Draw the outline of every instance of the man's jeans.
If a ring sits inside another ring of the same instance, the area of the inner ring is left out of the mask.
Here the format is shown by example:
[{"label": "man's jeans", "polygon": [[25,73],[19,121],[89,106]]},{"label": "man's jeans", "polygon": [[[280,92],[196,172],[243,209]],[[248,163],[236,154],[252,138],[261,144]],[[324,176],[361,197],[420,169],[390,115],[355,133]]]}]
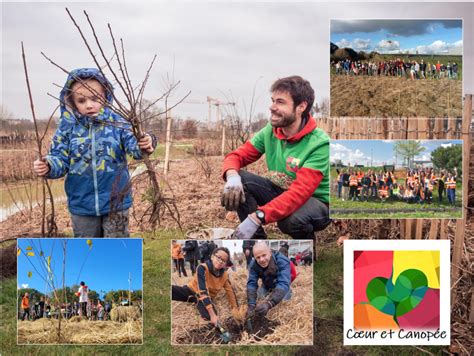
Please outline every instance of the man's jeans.
[{"label": "man's jeans", "polygon": [[[284,233],[289,235],[295,239],[314,239],[314,231],[321,231],[330,223],[329,214],[329,207],[318,199],[311,197],[308,201],[291,215],[277,222],[279,229]],[[237,211],[240,221],[245,220],[249,214],[254,213],[258,206],[263,206],[285,191],[276,185],[268,179],[259,176],[242,170],[239,173],[244,187],[246,202],[240,204]],[[259,227],[253,238],[256,239],[266,239],[267,236],[262,227]]]}]

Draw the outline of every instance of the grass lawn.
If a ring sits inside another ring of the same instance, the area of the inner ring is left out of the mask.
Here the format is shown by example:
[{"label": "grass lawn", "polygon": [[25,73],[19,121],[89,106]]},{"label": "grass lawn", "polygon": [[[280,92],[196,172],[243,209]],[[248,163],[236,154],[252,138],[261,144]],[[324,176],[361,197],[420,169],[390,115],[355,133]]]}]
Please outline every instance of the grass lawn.
[{"label": "grass lawn", "polygon": [[[330,214],[331,218],[340,218],[344,219],[363,218],[462,218],[462,183],[458,182],[456,188],[456,202],[455,207],[450,206],[445,193],[441,204],[438,203],[438,192],[436,187],[432,193],[433,195],[431,204],[408,203],[398,200],[390,200],[383,202],[379,199],[364,201],[344,201],[338,198],[333,185],[331,188],[330,204],[331,210]],[[364,210],[359,212],[356,211],[344,212],[344,210]],[[400,210],[407,210],[406,212],[400,211],[389,211],[393,209]]]},{"label": "grass lawn", "polygon": [[[171,144],[170,153],[170,159],[182,159],[191,157],[193,155],[187,152],[193,152],[193,144],[189,143],[190,144],[182,143]],[[164,159],[165,157],[166,148],[164,143],[160,142],[155,150],[152,155],[152,159]]]},{"label": "grass lawn", "polygon": [[145,355],[198,354],[202,355],[219,354],[225,355],[227,353],[271,355],[276,353],[281,354],[293,354],[298,347],[238,346],[225,347],[195,346],[190,347],[180,346],[170,346],[170,329],[171,325],[170,300],[170,239],[183,239],[184,235],[176,230],[166,230],[153,237],[151,234],[145,238],[143,247],[144,299],[144,344],[127,346],[86,346],[64,345],[16,346],[16,277],[2,281],[2,287],[0,295],[0,308],[2,317],[0,323],[0,355],[123,355],[128,355],[132,354]]},{"label": "grass lawn", "polygon": [[[206,346],[170,346],[170,327],[171,323],[170,302],[170,239],[184,239],[183,234],[176,230],[163,230],[156,236],[148,235],[144,241],[144,288],[144,344],[129,346],[80,346],[70,345],[16,346],[16,277],[2,281],[0,297],[0,308],[2,316],[0,323],[0,355],[131,355],[168,355],[175,354],[224,355],[228,354],[251,355],[286,355],[301,354],[321,355],[344,354],[369,355],[415,355],[424,353],[413,347],[389,347],[371,346],[343,347],[343,265],[342,250],[333,244],[326,244],[321,250],[319,258],[314,265],[314,314],[317,321],[317,327],[315,331],[315,346],[300,347],[296,346]],[[442,347],[421,347],[435,354],[441,354]]]}]

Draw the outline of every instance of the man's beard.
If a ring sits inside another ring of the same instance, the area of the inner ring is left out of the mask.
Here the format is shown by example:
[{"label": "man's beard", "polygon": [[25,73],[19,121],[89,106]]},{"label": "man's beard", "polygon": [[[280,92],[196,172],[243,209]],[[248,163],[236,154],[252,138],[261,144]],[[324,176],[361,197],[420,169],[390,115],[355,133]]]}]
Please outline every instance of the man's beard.
[{"label": "man's beard", "polygon": [[296,114],[294,111],[292,114],[286,115],[283,116],[272,113],[270,114],[273,116],[279,117],[279,121],[277,122],[270,120],[271,125],[276,128],[280,127],[283,128],[287,127],[294,123],[296,120]]}]

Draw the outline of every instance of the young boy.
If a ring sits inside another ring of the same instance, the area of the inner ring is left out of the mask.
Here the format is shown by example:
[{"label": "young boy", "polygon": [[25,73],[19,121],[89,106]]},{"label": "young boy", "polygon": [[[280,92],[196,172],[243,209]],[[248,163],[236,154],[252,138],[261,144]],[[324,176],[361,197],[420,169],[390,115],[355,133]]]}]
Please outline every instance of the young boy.
[{"label": "young boy", "polygon": [[128,210],[132,203],[126,155],[130,155],[135,159],[142,159],[142,151],[151,154],[156,146],[156,139],[147,134],[137,142],[129,123],[111,110],[113,88],[110,82],[95,68],[74,69],[69,75],[67,81],[60,95],[61,116],[48,156],[34,161],[34,170],[38,175],[53,179],[66,176],[65,187],[75,237],[128,237]]}]

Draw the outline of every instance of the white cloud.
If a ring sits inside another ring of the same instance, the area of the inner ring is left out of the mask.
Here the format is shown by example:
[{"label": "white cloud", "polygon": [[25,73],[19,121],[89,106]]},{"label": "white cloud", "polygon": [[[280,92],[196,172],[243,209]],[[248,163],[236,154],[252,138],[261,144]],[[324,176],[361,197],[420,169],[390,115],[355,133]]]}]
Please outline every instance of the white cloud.
[{"label": "white cloud", "polygon": [[29,287],[29,284],[21,284],[21,288],[25,289]]},{"label": "white cloud", "polygon": [[449,144],[441,144],[441,147],[445,148],[453,146],[453,144],[451,143],[447,143]]},{"label": "white cloud", "polygon": [[431,154],[424,154],[420,156],[416,156],[414,159],[418,161],[431,161]]},{"label": "white cloud", "polygon": [[463,48],[463,44],[462,40],[457,41],[452,43],[448,43],[440,40],[437,40],[432,43],[428,45],[422,45],[415,47],[417,48],[412,48],[408,49],[409,53],[428,54],[445,54],[458,55],[462,55]]},{"label": "white cloud", "polygon": [[381,52],[386,53],[397,51],[401,50],[400,49],[400,45],[399,41],[391,40],[382,40],[378,43],[377,47]]},{"label": "white cloud", "polygon": [[370,48],[371,47],[370,44],[371,40],[369,39],[364,39],[356,38],[353,43],[353,48],[357,50],[366,50]]},{"label": "white cloud", "polygon": [[363,152],[358,149],[352,150],[341,144],[337,143],[332,143],[330,150],[330,156],[331,162],[336,162],[334,161],[340,160],[344,164],[349,164],[353,165],[358,164],[365,164],[371,159],[366,156]]},{"label": "white cloud", "polygon": [[336,42],[336,45],[340,48],[348,47],[352,47],[352,42],[348,41],[348,40],[343,38],[343,39],[340,40],[342,41]]}]

